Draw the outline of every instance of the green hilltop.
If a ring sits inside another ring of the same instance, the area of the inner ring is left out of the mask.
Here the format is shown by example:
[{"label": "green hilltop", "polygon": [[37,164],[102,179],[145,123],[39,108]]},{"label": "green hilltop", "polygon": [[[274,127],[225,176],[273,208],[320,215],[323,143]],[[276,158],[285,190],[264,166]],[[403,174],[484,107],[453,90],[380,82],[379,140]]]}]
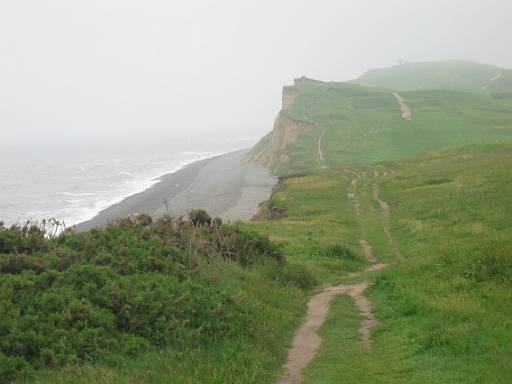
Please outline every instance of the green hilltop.
[{"label": "green hilltop", "polygon": [[253,150],[249,158],[269,166],[278,175],[287,175],[316,169],[320,166],[334,167],[344,165],[364,164],[407,156],[450,145],[461,145],[479,142],[498,142],[510,139],[512,134],[512,98],[489,93],[448,89],[416,90],[400,92],[412,112],[412,119],[406,120],[401,117],[400,106],[392,90],[370,87],[349,83],[321,82],[302,78],[296,80],[293,87],[285,87],[283,94],[283,108],[276,121],[274,129]]},{"label": "green hilltop", "polygon": [[429,89],[467,90],[493,92],[512,92],[512,71],[491,65],[462,60],[449,60],[447,61],[440,61],[417,63],[404,63],[387,68],[371,69],[352,82],[359,85],[387,88],[402,91]]}]

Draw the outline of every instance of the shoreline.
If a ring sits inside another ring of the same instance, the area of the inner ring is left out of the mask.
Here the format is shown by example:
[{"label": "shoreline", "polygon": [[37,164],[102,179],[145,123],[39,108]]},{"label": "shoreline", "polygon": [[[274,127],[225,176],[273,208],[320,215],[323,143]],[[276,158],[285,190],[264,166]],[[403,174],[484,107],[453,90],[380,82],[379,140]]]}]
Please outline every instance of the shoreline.
[{"label": "shoreline", "polygon": [[97,227],[102,227],[118,219],[136,214],[145,213],[157,218],[167,213],[166,201],[172,216],[185,216],[191,209],[200,208],[205,209],[210,215],[220,217],[225,221],[248,220],[256,214],[259,208],[259,204],[269,198],[273,187],[277,184],[277,179],[271,175],[269,170],[259,165],[242,161],[245,155],[250,149],[246,149],[215,156],[193,162],[176,171],[159,177],[159,181],[149,188],[143,191],[129,196],[121,201],[106,208],[100,212],[93,218],[75,225],[75,230],[82,231]]}]

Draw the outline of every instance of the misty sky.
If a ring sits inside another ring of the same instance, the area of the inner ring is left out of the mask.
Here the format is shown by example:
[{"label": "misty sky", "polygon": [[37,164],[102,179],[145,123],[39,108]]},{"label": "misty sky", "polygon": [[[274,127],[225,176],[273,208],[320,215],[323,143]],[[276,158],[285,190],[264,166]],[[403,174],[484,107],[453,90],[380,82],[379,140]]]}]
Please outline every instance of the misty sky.
[{"label": "misty sky", "polygon": [[1,0],[0,5],[0,139],[10,136],[65,135],[149,135],[153,133],[158,137],[189,136],[261,136],[272,128],[273,119],[280,106],[281,87],[301,75],[326,80],[348,80],[357,77],[369,68],[392,65],[399,59],[414,61],[463,58],[512,68],[512,0],[500,0],[263,0],[251,1],[229,0],[196,1],[132,0]]}]

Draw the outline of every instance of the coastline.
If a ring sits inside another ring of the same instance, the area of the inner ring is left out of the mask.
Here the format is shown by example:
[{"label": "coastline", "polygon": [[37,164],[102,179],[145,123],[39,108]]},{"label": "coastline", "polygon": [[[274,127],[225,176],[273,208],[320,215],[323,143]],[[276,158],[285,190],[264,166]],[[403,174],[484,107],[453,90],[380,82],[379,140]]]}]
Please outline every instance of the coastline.
[{"label": "coastline", "polygon": [[79,231],[105,226],[110,222],[125,217],[141,213],[145,213],[157,218],[167,213],[166,201],[172,216],[184,216],[193,208],[204,208],[210,215],[221,217],[224,221],[247,220],[256,214],[260,203],[268,199],[277,179],[271,175],[269,170],[256,164],[243,162],[243,158],[249,150],[245,149],[220,155],[210,158],[194,162],[173,173],[167,174],[159,178],[158,182],[145,191],[131,195],[120,202],[106,208],[90,220],[78,224],[73,227]]}]

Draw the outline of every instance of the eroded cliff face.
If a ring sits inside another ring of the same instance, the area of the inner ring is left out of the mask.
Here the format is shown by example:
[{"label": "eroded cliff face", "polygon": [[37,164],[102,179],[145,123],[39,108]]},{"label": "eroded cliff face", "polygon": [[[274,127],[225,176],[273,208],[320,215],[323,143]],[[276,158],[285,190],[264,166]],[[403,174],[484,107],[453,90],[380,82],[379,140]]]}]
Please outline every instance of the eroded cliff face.
[{"label": "eroded cliff face", "polygon": [[315,128],[314,124],[304,121],[295,119],[289,116],[285,111],[280,111],[275,121],[274,126],[272,131],[259,141],[247,155],[247,160],[258,163],[273,169],[280,163],[284,163],[288,161],[288,156],[286,153],[286,148],[297,141],[301,135]]},{"label": "eroded cliff face", "polygon": [[285,86],[284,88],[283,86],[282,97],[282,109],[283,111],[288,109],[293,103],[298,95],[300,94],[298,90],[293,86]]},{"label": "eroded cliff face", "polygon": [[294,143],[305,133],[315,128],[312,123],[302,120],[296,119],[290,116],[287,111],[293,104],[295,100],[300,94],[299,90],[293,86],[287,86],[283,88],[282,99],[282,108],[275,120],[273,130],[259,141],[248,154],[246,158],[249,161],[258,163],[268,167],[273,170],[280,164],[288,162],[288,156],[286,150],[290,145]]}]

